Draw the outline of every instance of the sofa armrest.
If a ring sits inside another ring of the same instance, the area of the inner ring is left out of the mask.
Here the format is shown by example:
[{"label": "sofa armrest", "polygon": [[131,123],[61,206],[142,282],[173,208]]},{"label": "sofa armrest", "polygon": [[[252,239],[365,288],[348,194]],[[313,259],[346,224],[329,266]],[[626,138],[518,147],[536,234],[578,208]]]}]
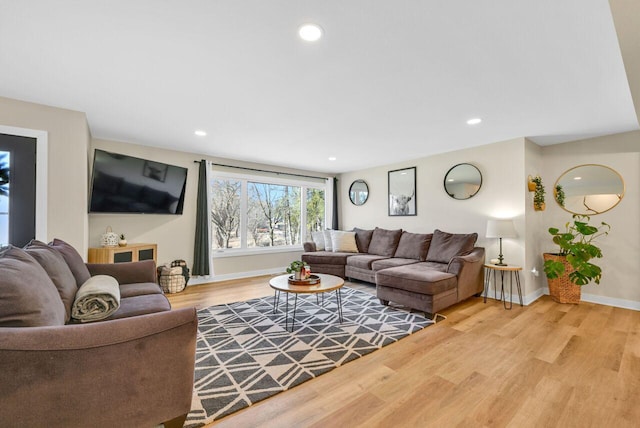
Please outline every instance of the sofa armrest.
[{"label": "sofa armrest", "polygon": [[317,250],[316,244],[313,242],[304,242],[303,244],[304,252],[316,252]]},{"label": "sofa armrest", "polygon": [[78,325],[22,328],[0,328],[0,395],[2,402],[0,409],[0,421],[11,421],[12,426],[63,426],[68,427],[153,426],[188,413],[191,403],[194,374],[197,317],[194,307],[122,319]]},{"label": "sofa armrest", "polygon": [[472,252],[464,256],[457,256],[452,258],[449,263],[446,272],[453,273],[457,276],[458,290],[458,302],[474,295],[482,292],[484,287],[484,273],[485,249],[481,247],[475,247]]},{"label": "sofa armrest", "polygon": [[157,275],[155,262],[152,260],[143,260],[145,261],[107,264],[94,264],[88,263],[86,264],[91,276],[100,275],[108,275],[116,278],[119,284],[125,284],[151,282],[156,284],[157,280],[156,275]]}]

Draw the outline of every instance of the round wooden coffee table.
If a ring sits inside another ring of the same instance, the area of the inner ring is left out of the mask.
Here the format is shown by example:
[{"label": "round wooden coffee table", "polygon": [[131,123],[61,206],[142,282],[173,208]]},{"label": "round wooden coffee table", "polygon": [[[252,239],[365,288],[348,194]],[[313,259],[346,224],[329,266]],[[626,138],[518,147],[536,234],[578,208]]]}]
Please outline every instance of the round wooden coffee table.
[{"label": "round wooden coffee table", "polygon": [[[338,308],[339,321],[342,323],[342,304],[340,290],[344,284],[344,280],[337,276],[326,274],[312,274],[320,277],[320,283],[313,285],[295,285],[289,284],[288,279],[291,275],[286,274],[274,277],[269,280],[270,287],[274,289],[274,313],[277,312],[279,297],[280,292],[289,293],[294,293],[294,299],[293,312],[291,326],[291,331],[293,331],[295,322],[295,316],[297,305],[297,298],[298,294],[319,294],[336,291],[336,301]],[[288,329],[289,307],[288,302],[289,298],[285,298],[285,329]]]}]

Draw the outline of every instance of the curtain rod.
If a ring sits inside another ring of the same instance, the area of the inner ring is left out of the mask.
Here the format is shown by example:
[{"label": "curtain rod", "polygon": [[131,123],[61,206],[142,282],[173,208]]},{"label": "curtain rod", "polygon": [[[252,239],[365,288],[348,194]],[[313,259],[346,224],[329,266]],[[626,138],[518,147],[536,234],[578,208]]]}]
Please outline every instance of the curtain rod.
[{"label": "curtain rod", "polygon": [[[321,179],[327,180],[327,177],[323,177],[306,175],[291,173],[266,170],[253,168],[230,165],[215,163],[211,163],[211,165],[219,166],[223,167],[239,169],[258,172],[262,172],[271,173],[279,175],[284,175],[300,177],[306,178]],[[200,163],[200,161],[194,161],[194,163]]]}]

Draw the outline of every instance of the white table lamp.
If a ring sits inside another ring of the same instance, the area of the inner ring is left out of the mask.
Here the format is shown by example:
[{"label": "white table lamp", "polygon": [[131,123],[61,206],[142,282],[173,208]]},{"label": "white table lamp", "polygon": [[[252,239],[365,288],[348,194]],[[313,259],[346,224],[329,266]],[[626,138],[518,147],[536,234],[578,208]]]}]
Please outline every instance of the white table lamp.
[{"label": "white table lamp", "polygon": [[488,220],[487,224],[486,237],[489,238],[499,238],[500,246],[500,253],[496,265],[500,266],[504,266],[508,265],[503,262],[504,258],[502,252],[502,238],[513,238],[518,237],[514,225],[513,220],[508,219],[506,220]]}]

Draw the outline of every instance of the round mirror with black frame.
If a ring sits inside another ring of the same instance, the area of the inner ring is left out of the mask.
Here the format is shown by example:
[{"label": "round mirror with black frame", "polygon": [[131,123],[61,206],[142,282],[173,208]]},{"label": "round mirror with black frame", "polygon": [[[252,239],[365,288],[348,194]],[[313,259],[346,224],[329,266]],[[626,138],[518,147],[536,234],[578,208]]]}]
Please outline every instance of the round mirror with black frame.
[{"label": "round mirror with black frame", "polygon": [[477,194],[482,185],[482,175],[477,167],[471,164],[465,163],[454,165],[447,173],[444,179],[444,188],[447,194],[451,197],[458,200],[464,200],[469,199]]},{"label": "round mirror with black frame", "polygon": [[369,193],[368,184],[363,180],[360,179],[353,181],[349,189],[349,196],[350,200],[354,205],[358,206],[363,205],[367,201]]},{"label": "round mirror with black frame", "polygon": [[613,169],[604,165],[592,164],[587,164],[574,167],[564,172],[558,179],[553,187],[554,198],[560,207],[573,214],[588,215],[594,215],[603,213],[615,207],[623,198],[625,191],[625,184],[621,175]]}]

